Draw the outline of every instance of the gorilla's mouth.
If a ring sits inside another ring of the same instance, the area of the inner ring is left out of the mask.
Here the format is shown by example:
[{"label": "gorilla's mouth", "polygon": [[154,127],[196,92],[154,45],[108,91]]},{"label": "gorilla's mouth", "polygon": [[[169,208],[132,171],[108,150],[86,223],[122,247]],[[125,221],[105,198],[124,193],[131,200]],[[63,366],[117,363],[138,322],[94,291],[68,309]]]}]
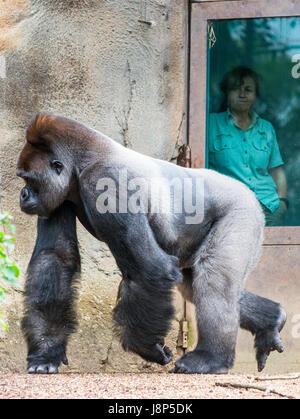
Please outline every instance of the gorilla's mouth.
[{"label": "gorilla's mouth", "polygon": [[27,186],[23,187],[20,193],[20,206],[21,210],[27,214],[32,215],[38,214],[37,213],[37,201],[31,191],[29,187],[26,185]]},{"label": "gorilla's mouth", "polygon": [[37,205],[33,204],[23,204],[21,203],[20,205],[21,211],[29,215],[38,215],[37,212]]},{"label": "gorilla's mouth", "polygon": [[49,214],[47,214],[44,212],[40,211],[38,205],[34,204],[20,204],[21,211],[27,214],[28,215],[37,215],[39,218],[43,219],[47,219],[49,218]]}]

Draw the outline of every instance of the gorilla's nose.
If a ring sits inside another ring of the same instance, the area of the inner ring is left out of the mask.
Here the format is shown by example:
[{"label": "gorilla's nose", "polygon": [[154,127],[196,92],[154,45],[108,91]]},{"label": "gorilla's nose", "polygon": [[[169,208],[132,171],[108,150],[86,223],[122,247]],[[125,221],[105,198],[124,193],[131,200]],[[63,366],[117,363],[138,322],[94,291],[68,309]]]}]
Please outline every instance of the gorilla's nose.
[{"label": "gorilla's nose", "polygon": [[25,187],[21,190],[20,199],[21,197],[21,202],[23,203],[27,201],[29,197],[30,194],[28,189],[29,188]]}]

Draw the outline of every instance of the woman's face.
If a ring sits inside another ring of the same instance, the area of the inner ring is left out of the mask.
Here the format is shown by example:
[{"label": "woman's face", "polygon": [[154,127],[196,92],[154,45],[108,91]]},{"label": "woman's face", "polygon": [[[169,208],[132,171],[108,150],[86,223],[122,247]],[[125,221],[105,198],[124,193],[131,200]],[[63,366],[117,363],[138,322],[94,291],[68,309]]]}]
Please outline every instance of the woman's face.
[{"label": "woman's face", "polygon": [[240,112],[248,112],[253,105],[256,99],[256,88],[255,81],[250,77],[245,77],[241,84],[237,84],[233,89],[229,91],[228,98],[228,106],[231,111]]}]

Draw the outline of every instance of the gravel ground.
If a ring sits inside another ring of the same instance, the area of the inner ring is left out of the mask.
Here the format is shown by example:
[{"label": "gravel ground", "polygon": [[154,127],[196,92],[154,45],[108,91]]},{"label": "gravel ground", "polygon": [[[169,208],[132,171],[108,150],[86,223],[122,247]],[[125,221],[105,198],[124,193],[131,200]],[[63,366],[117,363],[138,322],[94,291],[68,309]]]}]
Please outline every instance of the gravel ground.
[{"label": "gravel ground", "polygon": [[[229,375],[193,375],[159,374],[118,374],[86,374],[64,373],[56,375],[35,375],[8,373],[0,373],[0,399],[202,399],[206,398],[237,399],[282,399],[286,397],[300,398],[300,378],[279,379],[264,381],[255,381],[248,376],[239,374]],[[253,385],[270,388],[282,394],[280,395],[254,389],[250,389],[219,386],[215,383],[223,383]]]}]

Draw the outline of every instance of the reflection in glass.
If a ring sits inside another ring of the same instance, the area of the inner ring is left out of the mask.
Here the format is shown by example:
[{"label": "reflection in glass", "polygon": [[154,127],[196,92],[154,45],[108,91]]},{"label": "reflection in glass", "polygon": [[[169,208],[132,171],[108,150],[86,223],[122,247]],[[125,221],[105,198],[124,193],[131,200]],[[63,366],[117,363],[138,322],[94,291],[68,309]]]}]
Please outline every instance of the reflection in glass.
[{"label": "reflection in glass", "polygon": [[255,192],[265,212],[267,225],[299,225],[300,205],[300,182],[298,174],[300,161],[300,64],[300,18],[266,18],[223,21],[214,21],[213,25],[216,41],[208,56],[209,80],[209,110],[207,135],[208,149],[208,167],[212,168],[242,181]]}]

